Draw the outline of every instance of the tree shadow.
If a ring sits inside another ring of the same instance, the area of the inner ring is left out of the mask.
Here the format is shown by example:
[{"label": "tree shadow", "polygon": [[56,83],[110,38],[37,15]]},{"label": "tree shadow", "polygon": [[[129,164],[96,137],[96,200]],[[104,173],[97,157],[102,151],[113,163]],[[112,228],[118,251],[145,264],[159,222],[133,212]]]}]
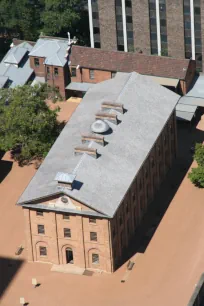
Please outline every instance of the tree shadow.
[{"label": "tree shadow", "polygon": [[152,238],[158,226],[176,193],[189,168],[192,163],[193,159],[193,154],[191,148],[192,144],[199,142],[203,142],[204,138],[204,132],[195,128],[197,124],[204,111],[200,109],[197,116],[198,116],[191,125],[185,122],[177,122],[178,140],[178,152],[177,157],[173,163],[172,167],[167,174],[160,188],[151,204],[149,205],[148,210],[143,219],[129,243],[129,247],[125,250],[124,249],[123,258],[121,264],[125,262],[138,252],[140,253],[144,253]]},{"label": "tree shadow", "polygon": [[3,157],[5,153],[4,151],[0,151],[0,184],[3,181],[11,170],[12,168],[13,162],[9,161],[6,161],[2,160]]},{"label": "tree shadow", "polygon": [[15,276],[21,267],[24,261],[12,258],[4,257],[0,257],[0,297],[1,299],[6,290],[9,286]]}]

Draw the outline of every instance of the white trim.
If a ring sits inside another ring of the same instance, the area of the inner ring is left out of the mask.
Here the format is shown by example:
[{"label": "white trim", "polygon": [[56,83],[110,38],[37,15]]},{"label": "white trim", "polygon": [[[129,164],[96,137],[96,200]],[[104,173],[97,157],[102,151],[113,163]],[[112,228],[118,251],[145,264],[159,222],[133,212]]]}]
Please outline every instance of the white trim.
[{"label": "white trim", "polygon": [[160,23],[160,15],[159,4],[159,0],[156,0],[156,18],[157,34],[157,43],[158,51],[158,55],[161,56],[161,38]]},{"label": "white trim", "polygon": [[195,35],[194,20],[194,0],[190,0],[190,8],[191,24],[191,43],[192,55],[192,59],[195,60]]},{"label": "white trim", "polygon": [[124,45],[124,51],[127,52],[128,52],[127,39],[127,34],[126,19],[126,13],[125,0],[122,0],[122,15],[123,25],[123,29]]},{"label": "white trim", "polygon": [[94,41],[93,26],[93,20],[92,11],[92,7],[91,0],[88,0],[88,6],[89,18],[89,22],[90,38],[91,48],[94,48]]}]

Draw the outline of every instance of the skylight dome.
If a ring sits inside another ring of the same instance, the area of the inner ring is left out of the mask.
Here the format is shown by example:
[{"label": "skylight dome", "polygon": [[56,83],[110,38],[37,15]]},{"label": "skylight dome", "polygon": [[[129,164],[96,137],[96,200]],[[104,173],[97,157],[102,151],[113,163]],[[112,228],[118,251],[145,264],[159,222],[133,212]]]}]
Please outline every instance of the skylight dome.
[{"label": "skylight dome", "polygon": [[91,128],[92,132],[101,134],[107,132],[110,128],[110,127],[107,122],[106,122],[102,120],[96,120],[91,126]]}]

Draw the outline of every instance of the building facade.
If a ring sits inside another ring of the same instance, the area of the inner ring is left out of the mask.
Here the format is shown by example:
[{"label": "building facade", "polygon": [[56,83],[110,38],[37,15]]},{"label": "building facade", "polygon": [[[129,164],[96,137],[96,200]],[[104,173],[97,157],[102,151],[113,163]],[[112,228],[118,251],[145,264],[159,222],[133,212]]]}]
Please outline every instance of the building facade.
[{"label": "building facade", "polygon": [[[88,92],[74,113],[52,148],[45,160],[17,203],[23,207],[25,219],[25,228],[27,252],[29,261],[39,261],[57,264],[73,264],[85,269],[96,269],[111,273],[119,266],[131,239],[140,224],[142,219],[173,162],[177,150],[175,106],[179,99],[178,95],[135,73],[127,74],[119,73],[115,78],[98,84]],[[96,121],[92,121],[95,115]],[[86,145],[80,146],[81,142]],[[123,104],[119,103],[122,99]]]},{"label": "building facade", "polygon": [[179,58],[186,58],[196,60],[198,72],[203,70],[203,63],[202,59],[204,51],[203,45],[204,29],[204,22],[202,22],[204,15],[204,2],[199,0],[131,0],[112,0],[107,2],[104,0],[88,0],[91,47],[100,48],[107,50],[119,50],[127,52],[134,51],[149,55],[152,54],[160,56],[167,56]]},{"label": "building facade", "polygon": [[[72,46],[70,58],[70,67],[71,83],[67,88],[73,88],[73,83],[83,83],[82,87],[87,83],[95,84],[114,77],[117,72],[125,72],[129,73],[133,71],[148,76],[159,84],[168,88],[182,95],[187,93],[196,74],[196,62],[188,59],[178,59],[161,56],[162,57],[152,56],[130,52],[125,53],[117,51],[111,51],[86,47],[80,46]],[[79,88],[79,84],[77,84],[77,88]]]}]

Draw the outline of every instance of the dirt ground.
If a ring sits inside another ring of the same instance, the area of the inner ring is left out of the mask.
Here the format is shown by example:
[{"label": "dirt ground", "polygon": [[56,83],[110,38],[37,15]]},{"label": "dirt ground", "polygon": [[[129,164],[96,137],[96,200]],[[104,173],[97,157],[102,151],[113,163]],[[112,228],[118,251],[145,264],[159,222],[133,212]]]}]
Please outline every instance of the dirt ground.
[{"label": "dirt ground", "polygon": [[[8,153],[5,154],[0,162],[0,194],[1,198],[0,205],[0,306],[19,305],[19,298],[24,296],[26,302],[34,306],[50,306],[69,305],[73,306],[88,305],[114,305],[163,306],[186,306],[190,298],[204,268],[204,233],[203,229],[204,219],[204,191],[193,186],[185,175],[191,165],[192,157],[189,151],[191,142],[204,139],[201,121],[196,129],[188,130],[188,126],[179,127],[179,154],[174,166],[169,174],[152,206],[152,210],[144,223],[144,227],[149,231],[153,218],[160,216],[162,220],[152,238],[147,243],[145,234],[140,244],[141,256],[136,257],[133,269],[125,283],[120,283],[126,271],[126,263],[112,275],[103,275],[87,276],[64,274],[50,271],[51,264],[27,263],[25,250],[19,257],[14,254],[19,245],[25,245],[24,236],[24,223],[22,209],[14,205],[36,171],[32,165],[21,168],[16,163],[11,161]],[[61,120],[67,119],[77,106],[76,104],[64,105],[60,115]],[[36,288],[32,288],[31,278],[36,278],[40,285]],[[139,251],[133,243],[132,256]]]}]

